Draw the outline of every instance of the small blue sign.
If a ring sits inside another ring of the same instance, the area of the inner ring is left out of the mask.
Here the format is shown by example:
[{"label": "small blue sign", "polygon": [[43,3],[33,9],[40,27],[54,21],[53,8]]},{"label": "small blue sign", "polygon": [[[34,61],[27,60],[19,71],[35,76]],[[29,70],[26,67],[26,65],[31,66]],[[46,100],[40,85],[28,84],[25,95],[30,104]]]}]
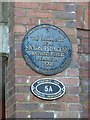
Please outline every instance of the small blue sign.
[{"label": "small blue sign", "polygon": [[32,84],[30,88],[33,94],[38,97],[42,99],[49,100],[53,100],[58,98],[62,96],[65,92],[65,86],[59,81],[54,79],[48,78],[42,78],[44,79],[40,79],[36,81]]}]

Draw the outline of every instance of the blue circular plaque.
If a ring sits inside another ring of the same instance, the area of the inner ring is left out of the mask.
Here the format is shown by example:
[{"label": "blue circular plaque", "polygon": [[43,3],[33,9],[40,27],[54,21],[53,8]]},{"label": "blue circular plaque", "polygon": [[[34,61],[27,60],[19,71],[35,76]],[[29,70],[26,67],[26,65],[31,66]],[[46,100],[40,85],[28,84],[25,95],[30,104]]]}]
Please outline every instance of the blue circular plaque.
[{"label": "blue circular plaque", "polygon": [[53,25],[47,24],[43,24],[36,26],[28,31],[23,40],[22,45],[22,53],[27,65],[35,71],[42,74],[47,75],[53,75],[58,73],[62,71],[67,68],[71,61],[72,49],[71,43],[69,37],[59,28]]}]

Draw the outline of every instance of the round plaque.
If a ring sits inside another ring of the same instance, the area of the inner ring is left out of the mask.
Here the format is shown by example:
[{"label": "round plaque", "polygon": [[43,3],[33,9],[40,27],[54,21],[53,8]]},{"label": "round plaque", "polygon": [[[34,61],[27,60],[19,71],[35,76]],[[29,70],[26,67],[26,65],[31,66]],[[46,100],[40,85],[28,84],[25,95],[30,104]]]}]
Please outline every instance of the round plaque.
[{"label": "round plaque", "polygon": [[67,35],[59,28],[53,25],[47,24],[43,24],[36,26],[28,31],[23,40],[22,45],[22,53],[27,65],[34,70],[39,73],[46,75],[53,75],[58,73],[62,71],[67,68],[68,65],[70,64],[72,52],[72,48],[71,43]]}]

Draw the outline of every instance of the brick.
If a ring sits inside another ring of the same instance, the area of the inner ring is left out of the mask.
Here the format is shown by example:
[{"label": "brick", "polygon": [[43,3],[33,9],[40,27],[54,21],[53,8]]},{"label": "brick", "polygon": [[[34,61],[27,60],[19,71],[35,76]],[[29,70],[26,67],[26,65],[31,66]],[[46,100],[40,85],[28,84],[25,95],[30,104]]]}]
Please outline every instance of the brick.
[{"label": "brick", "polygon": [[84,104],[84,108],[88,113],[90,110],[90,103],[87,99],[87,101],[84,101],[83,106]]},{"label": "brick", "polygon": [[90,29],[89,21],[90,17],[89,18],[90,14],[90,11],[88,6],[86,10],[85,8],[85,12],[84,25],[84,29]]},{"label": "brick", "polygon": [[78,95],[65,95],[56,101],[58,101],[58,102],[71,103],[79,103],[80,101],[79,102],[80,99]]},{"label": "brick", "polygon": [[77,32],[75,28],[65,28],[67,27],[61,29],[64,31],[68,36],[70,35],[74,35],[75,37]]},{"label": "brick", "polygon": [[83,109],[82,110],[82,105],[80,104],[75,104],[77,103],[73,104],[69,104],[69,110],[72,111],[82,111]]},{"label": "brick", "polygon": [[14,28],[14,32],[21,33],[25,33],[26,31],[25,27],[21,25],[15,25]]},{"label": "brick", "polygon": [[79,70],[77,69],[68,69],[67,72],[68,76],[73,76],[74,77],[79,76]]},{"label": "brick", "polygon": [[85,78],[86,78],[90,77],[89,73],[87,72],[90,70],[86,69],[81,69],[79,73],[80,73],[80,77]]},{"label": "brick", "polygon": [[25,25],[29,25],[31,23],[29,18],[27,17],[15,17],[15,24],[20,24],[18,25],[22,24]]},{"label": "brick", "polygon": [[[75,60],[73,61],[78,61],[78,57],[77,50],[76,52],[74,48],[73,50],[72,57],[72,61]],[[75,52],[74,53],[74,51],[75,51]]]},{"label": "brick", "polygon": [[[77,24],[77,28],[82,28],[83,26],[83,11],[82,7],[78,6],[77,7],[77,12],[76,16]],[[78,18],[79,18],[79,19],[78,20]]]},{"label": "brick", "polygon": [[80,94],[81,90],[82,89],[78,86],[69,86],[71,87],[66,87],[66,93],[69,94]]},{"label": "brick", "polygon": [[15,7],[20,8],[26,8],[24,9],[29,8],[33,8],[31,9],[36,8],[34,9],[38,8],[39,4],[38,2],[15,2]]},{"label": "brick", "polygon": [[35,10],[30,9],[30,10],[27,11],[28,15],[31,17],[36,17],[36,13]]},{"label": "brick", "polygon": [[68,86],[70,86],[77,85],[78,87],[80,80],[79,82],[79,78],[66,78],[54,77],[59,80],[64,84]]},{"label": "brick", "polygon": [[67,5],[67,2],[64,6],[64,10],[68,12],[70,12],[74,11],[75,13],[76,9],[76,5],[72,3],[68,3]]},{"label": "brick", "polygon": [[28,15],[26,14],[26,10],[22,9],[15,9],[15,16],[20,17],[21,17]]},{"label": "brick", "polygon": [[86,62],[84,61],[82,62],[81,60],[79,65],[81,66],[79,67],[83,69],[84,67],[85,69],[90,68],[90,61]]},{"label": "brick", "polygon": [[80,99],[81,101],[90,100],[89,96],[88,98],[89,94],[81,93],[80,95]]},{"label": "brick", "polygon": [[15,73],[18,75],[27,75],[31,76],[35,75],[33,76],[38,75],[38,73],[34,71],[30,68],[24,68],[26,67],[21,68],[23,67],[19,67],[15,69]]},{"label": "brick", "polygon": [[65,19],[70,20],[75,19],[76,15],[75,13],[69,12],[60,12],[62,11],[56,12],[54,10],[53,15],[55,19]]},{"label": "brick", "polygon": [[24,37],[24,33],[18,33],[20,34],[16,33],[15,36],[15,41],[18,42],[16,41],[21,42],[22,42],[22,41]]},{"label": "brick", "polygon": [[79,118],[79,114],[80,116],[79,112],[60,112],[57,114],[57,118]]},{"label": "brick", "polygon": [[35,119],[41,118],[39,119],[46,118],[44,119],[50,118],[48,119],[53,118],[54,118],[54,113],[52,112],[31,112],[31,118],[37,118]]},{"label": "brick", "polygon": [[86,46],[90,45],[90,39],[81,39],[81,43],[82,45],[86,45]]},{"label": "brick", "polygon": [[67,110],[67,105],[63,103],[61,104],[44,104],[43,109],[46,110],[61,111],[63,111]]},{"label": "brick", "polygon": [[29,83],[30,83],[30,79],[27,77],[23,76],[19,77],[21,76],[15,78],[15,83],[18,84],[26,84],[28,79]]},{"label": "brick", "polygon": [[54,11],[59,10],[64,10],[64,5],[61,3],[40,3],[39,8],[41,10],[50,10]]},{"label": "brick", "polygon": [[74,35],[69,35],[70,40],[72,44],[76,44],[77,43],[76,36]]},{"label": "brick", "polygon": [[56,26],[65,27],[66,23],[66,22],[67,21],[63,20],[58,19],[60,20],[56,19],[55,18],[54,23]]},{"label": "brick", "polygon": [[29,93],[30,91],[30,86],[24,86],[26,85],[22,86],[19,85],[15,86],[16,92],[17,93]]},{"label": "brick", "polygon": [[82,30],[78,30],[77,35],[78,37],[83,38],[88,38],[89,36],[89,31]]},{"label": "brick", "polygon": [[88,85],[82,85],[82,92],[86,94],[86,93],[90,92],[90,87],[89,89]]},{"label": "brick", "polygon": [[40,20],[41,24],[54,24],[54,20],[45,19],[41,18]]},{"label": "brick", "polygon": [[22,66],[20,67],[25,66],[26,66],[25,60],[22,58],[18,59],[20,58],[16,58],[15,61],[15,66]]},{"label": "brick", "polygon": [[48,13],[44,12],[41,12],[37,11],[35,15],[37,16],[35,17],[44,18],[51,18],[52,16],[52,14],[47,12]]},{"label": "brick", "polygon": [[15,57],[18,58],[22,58],[23,57],[22,54],[21,48],[20,50],[16,50],[15,53]]},{"label": "brick", "polygon": [[80,53],[87,53],[85,54],[90,53],[90,47],[89,49],[90,46],[86,45],[83,45],[79,47],[78,50]]},{"label": "brick", "polygon": [[16,95],[16,100],[20,102],[22,102],[26,101],[26,97],[24,93],[20,94],[22,93],[18,93],[14,95]]},{"label": "brick", "polygon": [[21,111],[16,111],[16,118],[28,118],[29,112],[23,111],[25,112]]},{"label": "brick", "polygon": [[17,103],[16,105],[16,109],[19,110],[24,110],[28,111],[33,110],[40,110],[40,106],[39,103]]},{"label": "brick", "polygon": [[90,119],[90,114],[89,116],[88,112],[84,111],[85,112],[81,112],[80,116],[81,114],[81,118],[84,118],[88,120],[89,117]]},{"label": "brick", "polygon": [[70,21],[66,22],[66,27],[73,28],[77,27],[76,26],[76,21],[72,20],[74,21]]}]

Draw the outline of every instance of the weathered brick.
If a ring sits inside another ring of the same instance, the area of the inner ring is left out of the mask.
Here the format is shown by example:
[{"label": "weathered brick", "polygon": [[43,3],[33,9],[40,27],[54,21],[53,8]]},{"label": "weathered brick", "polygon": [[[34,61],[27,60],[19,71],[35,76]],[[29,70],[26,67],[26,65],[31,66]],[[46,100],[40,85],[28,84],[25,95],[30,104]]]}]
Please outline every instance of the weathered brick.
[{"label": "weathered brick", "polygon": [[69,12],[60,12],[62,11],[56,12],[54,10],[53,15],[55,19],[66,19],[70,20],[75,19],[76,15],[75,13]]},{"label": "weathered brick", "polygon": [[[15,78],[15,83],[20,84],[25,84],[28,83],[26,84],[30,83],[30,79],[27,77],[23,76],[19,77],[21,76]],[[28,82],[27,83],[27,81],[28,81]]]},{"label": "weathered brick", "polygon": [[76,9],[76,5],[73,3],[68,3],[67,5],[67,2],[64,6],[65,11],[70,12],[74,11],[75,13]]},{"label": "weathered brick", "polygon": [[87,72],[90,70],[86,69],[81,69],[79,73],[80,75],[80,77],[85,78],[86,78],[90,77],[90,74]]},{"label": "weathered brick", "polygon": [[54,10],[52,11],[60,10],[64,10],[64,5],[61,3],[40,3],[39,9],[44,10]]},{"label": "weathered brick", "polygon": [[77,32],[75,28],[67,28],[66,27],[62,28],[63,31],[69,36],[70,35],[74,35],[75,37]]},{"label": "weathered brick", "polygon": [[34,71],[30,68],[22,67],[24,68],[21,67],[19,67],[15,69],[15,73],[18,75],[27,75],[32,76],[35,75],[33,76],[38,75],[38,73]]},{"label": "weathered brick", "polygon": [[27,17],[15,17],[15,24],[20,24],[18,25],[23,24],[24,25],[31,24],[30,19]]},{"label": "weathered brick", "polygon": [[83,9],[79,6],[77,6],[77,15],[76,13],[77,21],[77,28],[82,28],[83,26]]},{"label": "weathered brick", "polygon": [[25,33],[26,31],[25,27],[21,25],[15,25],[14,28],[14,32],[21,33]]},{"label": "weathered brick", "polygon": [[89,36],[89,31],[82,30],[78,30],[77,35],[79,38],[88,38]]},{"label": "weathered brick", "polygon": [[60,112],[57,114],[57,118],[79,118],[80,115],[79,112]]},{"label": "weathered brick", "polygon": [[24,9],[29,8],[33,8],[31,9],[36,8],[34,9],[38,8],[39,4],[38,2],[15,2],[15,7],[20,8],[26,8]]},{"label": "weathered brick", "polygon": [[16,50],[15,53],[15,57],[20,58],[24,57],[22,55],[22,51],[20,50]]},{"label": "weathered brick", "polygon": [[28,15],[26,14],[26,10],[22,9],[15,9],[15,16],[20,17],[21,17]]},{"label": "weathered brick", "polygon": [[54,113],[52,112],[31,112],[31,118],[37,118],[35,119],[41,118],[39,119],[46,118],[44,119],[50,118],[54,118]]},{"label": "weathered brick", "polygon": [[19,110],[24,110],[28,111],[33,110],[40,110],[40,106],[39,103],[17,103],[16,105],[16,109]]},{"label": "weathered brick", "polygon": [[29,93],[30,91],[30,86],[25,86],[27,85],[22,86],[18,85],[16,86],[15,87],[16,93]]},{"label": "weathered brick", "polygon": [[24,111],[16,111],[16,118],[26,118],[27,120],[29,113],[30,115],[30,113],[26,111],[22,112]]},{"label": "weathered brick", "polygon": [[44,104],[43,109],[46,110],[61,111],[63,111],[67,110],[67,104],[62,103],[60,104]]},{"label": "weathered brick", "polygon": [[80,104],[75,104],[77,103],[73,104],[69,104],[69,110],[72,111],[82,111],[82,105]]},{"label": "weathered brick", "polygon": [[20,34],[16,33],[15,36],[15,41],[22,42],[22,41],[24,37],[24,33],[18,33]]},{"label": "weathered brick", "polygon": [[48,12],[47,13],[45,12],[41,12],[37,11],[35,15],[37,16],[35,17],[44,18],[51,18],[52,16],[52,14]]},{"label": "weathered brick", "polygon": [[76,77],[77,76],[78,78],[79,74],[79,70],[77,69],[68,69],[67,73],[69,77],[70,76]]},{"label": "weathered brick", "polygon": [[21,59],[18,58],[16,59],[15,60],[15,66],[25,66],[26,64],[24,60],[25,59],[19,58]]},{"label": "weathered brick", "polygon": [[76,21],[74,20],[72,21],[67,21],[66,23],[66,27],[73,28],[77,27],[76,26]]},{"label": "weathered brick", "polygon": [[69,86],[71,87],[66,87],[66,93],[69,94],[80,94],[81,90],[82,89],[78,86]]},{"label": "weathered brick", "polygon": [[16,96],[16,100],[20,102],[22,102],[26,101],[26,95],[23,93],[17,93]]},{"label": "weathered brick", "polygon": [[80,82],[78,77],[74,78],[76,77],[72,78],[66,78],[54,77],[59,80],[66,85],[70,86],[75,85],[79,85],[79,81]]},{"label": "weathered brick", "polygon": [[65,95],[56,101],[60,102],[71,103],[79,103],[80,100],[78,95]]},{"label": "weathered brick", "polygon": [[30,9],[30,10],[27,11],[28,15],[31,17],[36,17],[36,13],[35,10]]}]

